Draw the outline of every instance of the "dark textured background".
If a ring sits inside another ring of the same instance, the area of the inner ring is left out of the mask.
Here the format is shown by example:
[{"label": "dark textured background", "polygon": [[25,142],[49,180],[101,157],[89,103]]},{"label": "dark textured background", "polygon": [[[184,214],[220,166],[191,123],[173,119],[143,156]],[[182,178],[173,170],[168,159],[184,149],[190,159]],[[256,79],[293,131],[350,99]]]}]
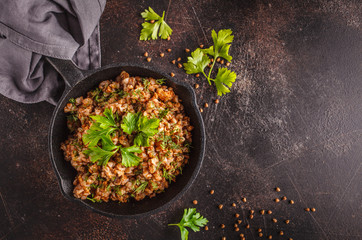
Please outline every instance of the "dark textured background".
[{"label": "dark textured background", "polygon": [[[180,239],[177,227],[166,227],[169,222],[179,222],[184,208],[193,206],[191,200],[198,199],[197,209],[210,220],[209,230],[190,234],[190,239],[220,239],[225,236],[229,239],[238,239],[238,233],[233,231],[234,213],[240,213],[244,222],[248,221],[252,225],[250,230],[243,229],[244,223],[240,225],[241,232],[246,234],[247,239],[259,239],[255,230],[260,226],[265,234],[272,234],[275,239],[362,239],[362,171],[361,167],[362,143],[362,3],[357,0],[308,1],[302,0],[255,1],[225,0],[145,1],[116,0],[108,2],[101,20],[102,51],[103,65],[127,60],[144,62],[143,52],[148,51],[154,59],[149,64],[168,72],[174,72],[177,79],[193,84],[197,82],[201,87],[196,91],[199,104],[209,103],[210,107],[203,112],[207,134],[207,145],[205,161],[197,180],[186,194],[167,210],[146,218],[124,220],[112,219],[97,214],[65,199],[61,194],[48,157],[47,140],[48,125],[54,107],[46,103],[28,105],[17,103],[0,96],[1,162],[0,179],[0,239]],[[185,48],[195,49],[199,44],[211,45],[211,29],[231,28],[236,36],[230,53],[234,59],[230,68],[239,74],[231,93],[221,98],[218,106],[212,102],[216,96],[215,89],[204,80],[189,76],[168,62],[180,56],[186,60]],[[174,31],[171,41],[138,41],[141,22],[140,12],[150,5],[157,13],[167,9],[167,21]],[[253,220],[247,220],[248,210],[271,209],[278,223],[272,223],[270,214],[264,217],[256,213]],[[273,198],[284,195],[296,202],[293,206],[284,202],[274,203]],[[163,59],[157,56],[167,48],[173,49]],[[304,207],[316,207],[316,213],[306,213]],[[282,238],[276,234],[280,229],[286,233]],[[283,190],[279,194],[273,190],[277,185]],[[241,199],[244,195],[249,201],[241,205]],[[221,211],[216,208],[221,202],[225,205]],[[292,221],[287,226],[282,221],[287,218]],[[230,206],[233,201],[239,204],[236,209]],[[215,189],[215,195],[207,194],[210,189]],[[227,226],[223,230],[218,227],[222,222]]]}]

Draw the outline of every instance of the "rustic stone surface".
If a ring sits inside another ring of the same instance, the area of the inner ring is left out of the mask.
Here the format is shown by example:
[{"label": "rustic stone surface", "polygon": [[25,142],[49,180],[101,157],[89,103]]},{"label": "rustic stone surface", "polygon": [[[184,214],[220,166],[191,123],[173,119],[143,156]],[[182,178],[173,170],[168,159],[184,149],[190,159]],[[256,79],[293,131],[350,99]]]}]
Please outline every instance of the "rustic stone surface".
[{"label": "rustic stone surface", "polygon": [[[177,79],[193,85],[197,82],[200,86],[196,91],[199,104],[209,103],[202,113],[207,131],[207,145],[204,165],[197,180],[186,194],[167,210],[146,218],[120,220],[101,216],[65,199],[61,194],[48,157],[47,132],[53,106],[46,103],[27,105],[15,102],[0,96],[1,162],[0,181],[0,239],[179,239],[179,230],[175,227],[167,227],[167,223],[180,221],[184,207],[193,207],[192,200],[198,199],[197,209],[210,220],[209,230],[190,234],[190,239],[220,239],[225,236],[229,239],[238,239],[240,232],[233,232],[234,214],[238,212],[243,221],[240,228],[247,238],[257,238],[256,228],[262,228],[265,236],[272,234],[275,238],[281,229],[285,236],[295,239],[359,239],[362,235],[361,223],[362,181],[361,157],[362,125],[361,96],[362,86],[361,46],[362,38],[361,23],[362,9],[358,1],[326,0],[314,1],[220,1],[146,1],[114,0],[108,2],[101,20],[101,36],[103,65],[128,61],[156,66],[165,73],[174,72]],[[203,77],[188,76],[169,61],[181,57],[184,62],[188,54],[183,49],[194,49],[203,43],[207,48],[211,43],[211,29],[231,28],[235,35],[235,41],[231,48],[233,59],[230,68],[238,73],[238,78],[231,93],[221,98],[219,105],[213,102],[217,97],[214,87],[208,85]],[[138,41],[142,20],[139,13],[150,5],[157,13],[167,9],[167,21],[174,31],[170,41],[163,40],[144,42]],[[272,210],[272,215],[255,214],[252,220],[247,219],[249,209],[257,211],[261,209]],[[285,195],[296,203],[292,205],[284,201],[276,203],[272,200]],[[147,51],[153,60],[148,64],[142,54]],[[315,213],[303,211],[307,207],[316,207]],[[281,220],[277,225],[271,221],[273,217]],[[248,222],[252,228],[246,230],[243,225]],[[275,187],[281,187],[281,193],[274,192]],[[225,207],[220,211],[217,207],[221,202]],[[290,219],[290,225],[283,224],[284,219]],[[222,230],[218,227],[222,222],[227,227]],[[241,197],[247,197],[247,203],[242,203]],[[163,58],[159,57],[160,52],[166,53]],[[216,190],[213,195],[209,194],[210,189]],[[233,202],[237,203],[236,208],[230,206]]]}]

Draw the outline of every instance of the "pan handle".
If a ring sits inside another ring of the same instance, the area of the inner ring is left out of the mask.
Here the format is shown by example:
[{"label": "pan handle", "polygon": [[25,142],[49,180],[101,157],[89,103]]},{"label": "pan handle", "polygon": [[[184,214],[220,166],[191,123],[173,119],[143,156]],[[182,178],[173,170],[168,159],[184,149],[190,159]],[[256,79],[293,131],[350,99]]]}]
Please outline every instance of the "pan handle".
[{"label": "pan handle", "polygon": [[76,66],[71,60],[66,60],[49,57],[45,57],[45,58],[56,70],[63,78],[65,82],[68,87],[72,87],[76,84],[81,80],[90,75],[93,72],[90,70],[82,70],[77,67]]}]

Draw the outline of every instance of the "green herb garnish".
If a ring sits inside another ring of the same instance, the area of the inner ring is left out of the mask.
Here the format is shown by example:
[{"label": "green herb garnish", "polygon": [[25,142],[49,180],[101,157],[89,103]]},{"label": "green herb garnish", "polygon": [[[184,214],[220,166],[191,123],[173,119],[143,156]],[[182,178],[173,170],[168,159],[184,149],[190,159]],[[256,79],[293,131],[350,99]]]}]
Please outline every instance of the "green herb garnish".
[{"label": "green herb garnish", "polygon": [[[217,74],[215,78],[211,78],[211,74],[217,59],[217,58],[222,57],[228,61],[232,61],[232,56],[229,55],[229,50],[234,37],[230,29],[224,29],[216,33],[215,30],[212,30],[212,36],[214,45],[206,49],[202,49],[198,48],[193,52],[192,52],[190,57],[188,57],[188,62],[183,64],[187,74],[192,74],[201,73],[205,76],[211,86],[211,81],[214,82],[217,89],[217,94],[220,96],[229,92],[232,85],[236,78],[236,73],[225,68],[219,68]],[[205,68],[211,61],[208,55],[213,56],[214,60],[212,65],[208,74],[205,73]]]},{"label": "green herb garnish", "polygon": [[186,227],[192,228],[191,229],[195,232],[200,231],[200,227],[204,227],[208,222],[208,220],[202,216],[201,215],[200,213],[197,213],[195,208],[184,209],[183,219],[182,217],[181,221],[177,224],[167,224],[170,226],[178,226],[181,232],[181,239],[184,240],[188,240],[188,235],[189,233]]},{"label": "green herb garnish", "polygon": [[144,192],[144,191],[148,185],[148,182],[146,181],[142,183],[141,183],[134,192],[138,194]]},{"label": "green herb garnish", "polygon": [[140,40],[150,40],[150,39],[154,40],[161,36],[162,39],[166,39],[172,34],[172,30],[169,26],[165,21],[164,19],[165,15],[165,11],[163,11],[162,17],[157,14],[150,6],[147,11],[147,9],[145,9],[145,11],[141,13],[141,15],[145,20],[145,22],[141,24],[143,28],[141,31]]}]

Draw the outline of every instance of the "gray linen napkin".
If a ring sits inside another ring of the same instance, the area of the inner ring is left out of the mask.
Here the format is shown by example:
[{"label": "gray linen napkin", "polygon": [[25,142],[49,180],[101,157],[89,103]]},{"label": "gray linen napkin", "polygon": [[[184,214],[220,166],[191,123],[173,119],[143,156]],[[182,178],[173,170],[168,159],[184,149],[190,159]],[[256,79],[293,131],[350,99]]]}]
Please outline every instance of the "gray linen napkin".
[{"label": "gray linen napkin", "polygon": [[80,69],[92,69],[100,66],[100,48],[98,23],[107,1],[105,0],[2,0],[0,6],[0,93],[9,98],[24,103],[34,103],[46,100],[55,105],[64,90],[64,82],[55,70],[46,61],[43,56],[49,56],[57,58],[72,60]]}]

